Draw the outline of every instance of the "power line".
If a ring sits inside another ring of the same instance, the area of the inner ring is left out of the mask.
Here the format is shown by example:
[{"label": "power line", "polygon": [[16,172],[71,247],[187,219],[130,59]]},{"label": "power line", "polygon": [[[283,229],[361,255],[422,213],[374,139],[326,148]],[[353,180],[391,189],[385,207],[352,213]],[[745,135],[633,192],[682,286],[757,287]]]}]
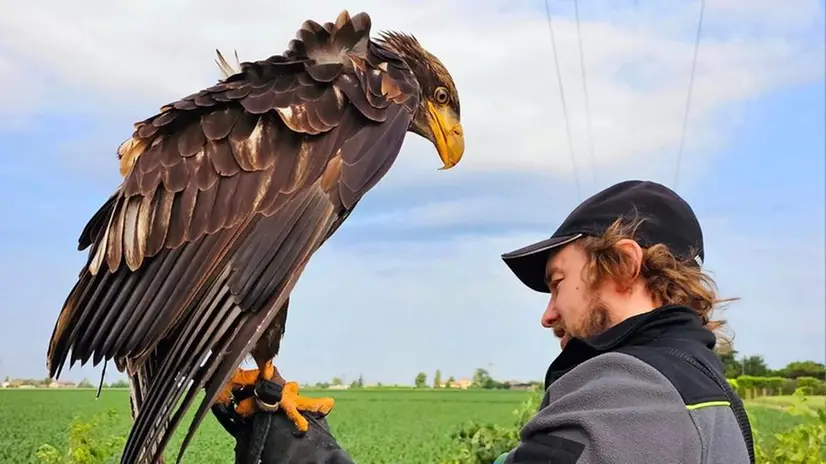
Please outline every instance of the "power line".
[{"label": "power line", "polygon": [[705,0],[701,0],[701,4],[695,40],[694,47],[694,51],[686,102],[679,148],[678,150],[676,170],[674,184],[676,190],[679,180],[681,163],[688,117],[690,110],[690,105],[692,97],[692,93],[695,74],[700,39],[702,31],[702,27],[704,15]]},{"label": "power line", "polygon": [[549,29],[555,67],[558,80],[558,84],[561,102],[566,125],[566,130],[569,146],[569,150],[573,167],[577,191],[578,199],[581,199],[581,189],[579,180],[578,169],[575,159],[569,121],[560,70],[558,60],[550,10],[548,0],[544,0],[545,6],[546,16]]},{"label": "power line", "polygon": [[574,0],[574,6],[577,32],[580,58],[580,62],[581,72],[586,108],[587,126],[589,142],[591,169],[594,183],[596,183],[596,166],[594,150],[594,143],[592,131],[592,121],[591,117],[588,91],[585,65],[581,31],[580,28],[580,21],[578,9],[578,0]]},{"label": "power line", "polygon": [[[634,36],[633,54],[636,61],[636,65],[633,69],[639,69],[639,63],[641,56],[639,48],[640,32],[640,17],[638,0],[633,0],[634,16],[634,29],[633,38]],[[631,124],[632,151],[635,156],[637,154],[639,147],[638,132],[640,115],[639,114],[639,105],[635,105],[632,111]]]}]

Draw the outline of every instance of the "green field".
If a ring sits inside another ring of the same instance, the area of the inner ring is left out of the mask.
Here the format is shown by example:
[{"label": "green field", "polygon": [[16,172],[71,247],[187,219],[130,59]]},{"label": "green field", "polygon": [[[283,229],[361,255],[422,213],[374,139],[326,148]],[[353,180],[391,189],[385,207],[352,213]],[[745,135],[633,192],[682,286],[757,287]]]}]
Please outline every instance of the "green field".
[{"label": "green field", "polygon": [[[330,426],[343,446],[360,462],[381,463],[385,462],[430,463],[450,446],[449,434],[467,420],[485,421],[506,424],[512,420],[512,412],[530,393],[522,391],[465,391],[389,390],[315,391],[307,389],[302,391],[311,396],[333,396],[336,400],[336,407],[329,417]],[[0,463],[38,463],[33,453],[41,444],[50,443],[63,450],[66,444],[66,429],[74,416],[87,417],[113,409],[118,413],[107,434],[126,434],[129,426],[128,392],[124,390],[103,390],[100,400],[95,401],[95,390],[30,390],[0,390]],[[199,429],[182,462],[187,463],[231,463],[234,443],[210,414]],[[180,428],[167,456],[174,457],[185,432],[185,426]]]},{"label": "green field", "polygon": [[[358,462],[381,463],[435,463],[453,446],[448,435],[469,420],[509,425],[513,420],[512,412],[532,393],[521,391],[459,390],[375,390],[365,389],[348,391],[304,390],[310,396],[330,395],[337,399],[336,408],[329,418],[332,429],[342,444]],[[103,437],[125,435],[129,427],[128,394],[126,390],[104,390],[100,400],[95,400],[95,390],[53,390],[43,389],[15,390],[0,390],[0,462],[7,464],[39,462],[34,453],[39,446],[48,443],[65,451],[68,427],[74,417],[89,419],[95,414],[115,410],[115,416],[100,432]],[[234,444],[210,414],[185,454],[184,463],[221,463],[232,462]],[[759,403],[749,403],[749,410],[760,424],[760,433],[768,437],[798,424],[800,419],[781,411],[784,399],[764,399]],[[186,430],[187,418],[167,452],[168,458],[174,458]],[[813,399],[822,403],[823,397]]]}]

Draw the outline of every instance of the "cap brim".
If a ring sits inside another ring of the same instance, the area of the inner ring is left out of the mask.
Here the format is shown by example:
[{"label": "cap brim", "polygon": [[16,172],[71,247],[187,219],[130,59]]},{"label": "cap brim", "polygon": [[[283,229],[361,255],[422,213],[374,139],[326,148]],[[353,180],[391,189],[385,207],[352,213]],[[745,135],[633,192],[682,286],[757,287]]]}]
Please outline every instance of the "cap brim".
[{"label": "cap brim", "polygon": [[553,237],[501,255],[503,260],[520,281],[528,287],[538,292],[549,293],[545,275],[547,262],[552,252],[562,246],[582,237],[583,233],[559,237]]}]

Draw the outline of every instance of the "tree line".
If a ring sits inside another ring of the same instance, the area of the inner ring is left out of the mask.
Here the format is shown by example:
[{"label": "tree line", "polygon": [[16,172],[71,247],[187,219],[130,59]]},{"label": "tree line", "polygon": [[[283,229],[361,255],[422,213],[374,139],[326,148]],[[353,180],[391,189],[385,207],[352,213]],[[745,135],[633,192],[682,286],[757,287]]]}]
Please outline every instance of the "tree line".
[{"label": "tree line", "polygon": [[[780,369],[770,369],[763,357],[758,355],[740,356],[738,351],[732,348],[718,354],[723,364],[725,375],[733,385],[737,385],[738,390],[743,396],[790,394],[799,386],[816,395],[826,395],[826,365],[810,360],[792,362]],[[420,372],[415,376],[413,384],[417,388],[440,388],[453,386],[490,389],[508,389],[512,387],[511,382],[495,380],[485,368],[476,368],[469,385],[457,382],[454,376],[448,377],[447,381],[443,383],[441,370],[437,368],[430,383],[426,372]],[[53,379],[13,379],[6,377],[4,383],[11,387],[26,385],[37,387],[47,387]],[[316,388],[340,387],[346,385],[341,377],[334,377],[331,382],[321,382],[314,384]],[[123,378],[109,384],[104,383],[102,388],[128,388],[128,382]],[[363,388],[365,384],[363,376],[361,376],[349,383],[348,388]],[[73,386],[84,388],[92,388],[98,385],[84,379]],[[543,385],[538,381],[526,381],[519,386]],[[382,387],[382,383],[377,383],[375,387]]]},{"label": "tree line", "polygon": [[[731,349],[725,352],[718,352],[724,367],[725,375],[743,397],[792,394],[798,387],[804,388],[809,394],[826,395],[826,365],[812,361],[794,361],[780,369],[770,369],[763,357],[758,355],[740,356],[737,350]],[[441,388],[448,387],[495,389],[509,389],[514,386],[511,382],[494,379],[486,368],[476,368],[469,382],[457,382],[453,375],[443,382],[443,373],[437,368],[430,382],[426,372],[418,372],[413,381],[414,388]],[[366,385],[361,375],[347,385],[341,377],[334,377],[331,382],[320,382],[315,384],[315,388],[328,388],[332,386],[354,388],[362,388]],[[535,386],[542,387],[542,381],[532,380],[518,383],[518,387],[527,388]],[[374,387],[383,387],[380,382]]]},{"label": "tree line", "polygon": [[780,377],[788,379],[795,379],[801,377],[812,377],[826,382],[826,365],[812,361],[795,361],[780,369],[774,370],[768,367],[763,357],[758,355],[748,356],[740,356],[737,350],[732,349],[727,352],[718,354],[724,366],[725,374],[727,378],[735,378],[744,375],[758,377]]},{"label": "tree line", "polygon": [[432,384],[428,384],[427,379],[427,374],[424,372],[419,372],[413,381],[416,388],[428,388],[430,385],[433,388],[449,388],[454,385],[461,387],[491,389],[509,389],[514,386],[529,387],[537,385],[541,386],[543,382],[535,381],[526,381],[515,384],[510,381],[500,381],[495,379],[490,375],[489,371],[483,368],[476,368],[469,385],[458,384],[453,376],[449,377],[447,381],[443,383],[442,380],[441,372],[438,368],[434,375]]},{"label": "tree line", "polygon": [[750,399],[761,396],[791,395],[798,389],[809,395],[826,395],[826,368],[823,364],[812,361],[798,361],[792,362],[780,369],[772,369],[768,367],[762,356],[738,356],[738,352],[733,349],[724,353],[718,353],[723,364],[725,373],[729,383],[743,399]]}]

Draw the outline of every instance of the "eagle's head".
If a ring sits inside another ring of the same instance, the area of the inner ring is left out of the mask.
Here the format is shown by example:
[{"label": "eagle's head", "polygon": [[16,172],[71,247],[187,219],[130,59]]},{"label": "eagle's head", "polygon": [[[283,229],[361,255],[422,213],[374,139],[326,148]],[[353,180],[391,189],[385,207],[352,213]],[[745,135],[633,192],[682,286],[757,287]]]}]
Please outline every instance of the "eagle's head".
[{"label": "eagle's head", "polygon": [[447,69],[439,59],[424,48],[414,36],[396,32],[383,32],[381,36],[381,43],[396,52],[408,65],[419,82],[421,94],[418,111],[412,124],[411,131],[431,141],[435,146],[444,165],[441,169],[449,169],[456,165],[461,159],[464,152],[464,136],[460,116],[460,101],[454,81]]}]

